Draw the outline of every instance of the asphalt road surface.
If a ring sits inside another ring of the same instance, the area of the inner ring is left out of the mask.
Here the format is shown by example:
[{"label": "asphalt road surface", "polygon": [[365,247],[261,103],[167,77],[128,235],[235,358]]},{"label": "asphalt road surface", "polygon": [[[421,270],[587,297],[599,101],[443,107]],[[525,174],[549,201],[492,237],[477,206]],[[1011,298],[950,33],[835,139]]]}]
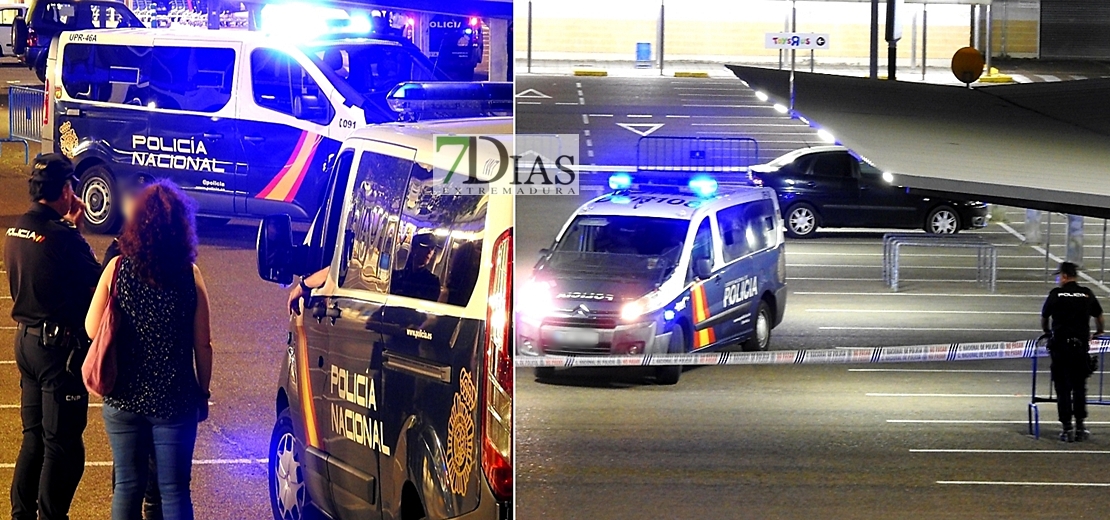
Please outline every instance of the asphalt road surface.
[{"label": "asphalt road surface", "polygon": [[[1026,409],[1031,393],[1030,361],[1008,361],[856,366],[709,367],[687,370],[676,387],[653,386],[642,369],[562,370],[551,380],[536,380],[529,369],[517,370],[517,513],[519,518],[1101,518],[1110,510],[1110,408],[1092,409],[1092,442],[1067,445],[1057,442],[1054,404],[1040,405],[1045,436],[1038,441],[1026,433]],[[785,319],[772,335],[772,349],[837,348],[1023,340],[1037,336],[1040,305],[1050,288],[1044,244],[1025,243],[1024,210],[1002,208],[989,228],[974,231],[999,249],[998,289],[993,293],[975,282],[975,259],[958,250],[912,249],[904,252],[901,290],[896,294],[882,284],[882,230],[831,230],[809,240],[789,240],[786,247],[789,294]],[[580,134],[585,165],[634,166],[637,134],[619,122],[650,135],[746,135],[759,139],[762,161],[817,141],[814,130],[778,114],[734,79],[592,78],[525,76],[517,79],[517,132]],[[517,199],[518,277],[523,277],[575,207],[601,192],[586,192],[580,197],[539,196]],[[1102,221],[1087,218],[1084,249],[1089,285],[1105,300],[1110,292],[1101,282]],[[1063,257],[1064,220],[1056,215],[1052,225],[1049,265]],[[1049,377],[1042,372],[1038,393],[1045,396]]]},{"label": "asphalt road surface", "polygon": [[[284,290],[260,280],[256,274],[254,246],[256,228],[249,225],[201,226],[198,262],[211,294],[215,360],[210,419],[200,425],[192,487],[197,519],[261,520],[272,517],[269,506],[265,463],[274,416],[277,374],[285,347]],[[8,490],[21,438],[18,375],[13,352],[15,324],[10,318],[12,303],[5,270],[0,285],[0,386],[0,490],[0,515],[10,510]],[[108,517],[111,492],[110,453],[99,406],[89,410],[89,424],[85,434],[87,466],[70,515],[73,520],[101,520]],[[0,228],[5,229],[29,206],[21,152],[4,154],[0,170]],[[109,237],[92,235],[88,238],[99,258],[109,243]]]}]

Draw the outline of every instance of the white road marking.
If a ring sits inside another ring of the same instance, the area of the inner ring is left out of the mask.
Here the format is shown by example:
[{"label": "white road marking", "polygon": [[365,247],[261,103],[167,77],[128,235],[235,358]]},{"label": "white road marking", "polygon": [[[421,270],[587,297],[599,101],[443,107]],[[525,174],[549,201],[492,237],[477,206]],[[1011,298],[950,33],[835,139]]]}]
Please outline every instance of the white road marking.
[{"label": "white road marking", "polygon": [[1041,332],[1040,329],[991,328],[955,328],[933,327],[852,327],[830,326],[821,326],[817,330],[844,331],[876,331],[899,332],[909,331],[920,332],[1009,332],[1020,333]]},{"label": "white road marking", "polygon": [[679,95],[682,97],[733,97],[731,98],[741,97],[751,99],[753,95],[743,92],[734,92],[730,93],[683,93]]},{"label": "white road marking", "polygon": [[664,117],[669,118],[682,118],[687,119],[691,117],[690,115],[667,115]]},{"label": "white road marking", "polygon": [[596,114],[590,113],[592,114],[587,114],[588,116],[593,117],[614,117],[613,114]]},{"label": "white road marking", "polygon": [[588,147],[592,147],[592,139],[587,139],[586,142],[586,144]]},{"label": "white road marking", "polygon": [[[192,464],[198,466],[221,465],[241,465],[266,464],[269,459],[252,459],[245,458],[241,459],[203,459],[193,460]],[[113,461],[85,461],[85,467],[113,467]],[[14,469],[15,463],[0,463],[0,469]]]},{"label": "white road marking", "polygon": [[630,114],[626,116],[629,118],[652,118],[653,116],[654,115],[646,114]]},{"label": "white road marking", "polygon": [[17,330],[18,327],[14,326],[0,326],[0,330]]},{"label": "white road marking", "polygon": [[926,397],[949,398],[1027,398],[1031,396],[1023,394],[972,394],[950,393],[866,393],[865,395],[869,397]]},{"label": "white road marking", "polygon": [[516,94],[515,97],[520,98],[530,98],[549,99],[552,97],[545,94],[535,89],[530,88],[522,91]]},{"label": "white road marking", "polygon": [[800,124],[776,123],[691,123],[691,126],[714,127],[778,127],[795,128],[799,130],[807,130],[811,132],[815,132],[811,128]]},{"label": "white road marking", "polygon": [[901,292],[897,293],[891,292],[845,292],[823,291],[794,291],[790,294],[799,295],[815,295],[838,296],[900,296],[905,297],[909,296],[916,297],[972,297],[979,298],[983,297],[992,298],[1036,298],[1040,299],[1045,298],[1045,295],[1023,295],[997,294],[987,293],[983,294],[961,293],[905,293]]},{"label": "white road marking", "polygon": [[588,157],[594,157],[594,152],[592,149],[588,149],[587,152]]},{"label": "white road marking", "polygon": [[854,369],[848,369],[849,372],[883,372],[906,373],[974,373],[997,374],[1004,373],[1025,374],[1029,374],[1031,370],[999,370],[951,369],[883,369],[877,368],[873,369],[859,368]]},{"label": "white road marking", "polygon": [[586,129],[583,131],[584,136],[588,137],[592,134],[590,134],[590,130]]},{"label": "white road marking", "polygon": [[582,86],[581,82],[576,82],[576,88],[581,89],[582,87]]},{"label": "white road marking", "polygon": [[1037,75],[1041,78],[1047,82],[1057,82],[1061,81],[1059,77],[1054,75]]},{"label": "white road marking", "polygon": [[583,89],[579,88],[577,90],[577,94],[580,98],[581,97],[584,95],[582,90]]},{"label": "white road marking", "polygon": [[967,314],[986,315],[1034,315],[1039,316],[1040,312],[1022,311],[986,311],[955,309],[953,310],[922,310],[900,309],[837,309],[811,308],[805,310],[805,312],[820,313],[849,313],[872,314],[948,314],[963,315]]},{"label": "white road marking", "polygon": [[[886,423],[903,424],[1027,424],[1028,420],[954,420],[932,419],[887,419]],[[1110,421],[1086,421],[1085,424],[1090,425],[1110,425]]]},{"label": "white road marking", "polygon": [[556,105],[579,105],[579,103],[575,102],[555,102]]},{"label": "white road marking", "polygon": [[[798,251],[788,251],[787,256],[822,256],[845,257],[882,257],[883,253],[845,252]],[[920,257],[935,258],[939,257],[948,258],[971,258],[966,254],[941,253],[939,254],[915,253],[900,253],[900,257]],[[1002,259],[1024,259],[1037,258],[1029,255],[998,255],[997,258]]]},{"label": "white road marking", "polygon": [[648,136],[661,128],[665,125],[661,123],[615,123],[619,126],[634,133],[643,137]]},{"label": "white road marking", "polygon": [[976,454],[1110,454],[1110,450],[1040,450],[1028,449],[1024,450],[1020,449],[910,449],[909,452],[914,453],[953,453]]},{"label": "white road marking", "polygon": [[[1096,280],[1084,271],[1080,271],[1079,274],[1081,278],[1107,292],[1110,293],[1110,288]],[[1011,234],[1023,242],[1025,241],[1025,237],[1011,227],[1004,223],[999,223],[999,226],[1006,230]],[[1046,250],[1036,245],[1031,245],[1031,248],[1039,252],[1042,256],[1046,254]],[[1059,257],[1053,254],[1048,254],[1049,258],[1056,263],[1061,263],[1063,260]],[[1038,269],[1043,270],[1043,268],[1035,268]]]},{"label": "white road marking", "polygon": [[584,124],[589,124],[589,120],[587,114],[582,114],[583,125]]},{"label": "white road marking", "polygon": [[1030,482],[1008,481],[943,481],[939,480],[935,483],[943,485],[979,485],[1002,486],[1023,486],[1046,487],[1110,487],[1110,483],[1093,483],[1071,482]]},{"label": "white road marking", "polygon": [[578,99],[578,104],[581,105],[585,105],[584,98],[580,96]]},{"label": "white road marking", "polygon": [[516,104],[525,105],[539,105],[543,104],[541,102],[521,101],[516,101]]}]

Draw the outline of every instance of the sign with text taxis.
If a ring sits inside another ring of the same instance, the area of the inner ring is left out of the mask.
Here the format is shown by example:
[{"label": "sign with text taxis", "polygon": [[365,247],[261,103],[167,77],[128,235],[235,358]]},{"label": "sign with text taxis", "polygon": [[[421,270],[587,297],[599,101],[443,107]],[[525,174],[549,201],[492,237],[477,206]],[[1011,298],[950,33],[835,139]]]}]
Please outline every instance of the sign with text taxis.
[{"label": "sign with text taxis", "polygon": [[829,34],[780,32],[781,33],[766,33],[765,38],[765,48],[772,49],[784,49],[788,50],[811,49],[829,49]]},{"label": "sign with text taxis", "polygon": [[514,135],[436,135],[432,184],[431,189],[438,194],[453,195],[579,195],[579,146],[577,134],[560,135],[550,134],[518,134]]}]

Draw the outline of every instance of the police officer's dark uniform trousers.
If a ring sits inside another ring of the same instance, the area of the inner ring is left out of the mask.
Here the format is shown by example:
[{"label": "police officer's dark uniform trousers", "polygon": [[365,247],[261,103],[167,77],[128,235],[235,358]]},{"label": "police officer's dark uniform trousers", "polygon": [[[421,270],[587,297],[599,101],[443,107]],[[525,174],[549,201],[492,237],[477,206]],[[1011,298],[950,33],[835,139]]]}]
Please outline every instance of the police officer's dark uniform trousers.
[{"label": "police officer's dark uniform trousers", "polygon": [[7,233],[5,254],[14,304],[12,315],[18,325],[15,343],[16,362],[21,375],[23,440],[14,473],[11,496],[14,520],[45,520],[66,519],[74,495],[83,472],[85,455],[82,435],[87,423],[88,395],[80,377],[80,370],[89,342],[84,330],[84,322],[101,270],[90,247],[76,228],[51,207],[35,202]]},{"label": "police officer's dark uniform trousers", "polygon": [[1052,362],[1051,371],[1056,391],[1059,419],[1063,426],[1065,434],[1072,430],[1072,416],[1076,421],[1079,430],[1083,430],[1083,421],[1087,418],[1086,401],[1086,380],[1090,374],[1088,353],[1090,334],[1090,319],[1102,316],[1102,308],[1091,290],[1072,281],[1051,290],[1042,310],[1042,318],[1051,318],[1052,338],[1048,346]]}]

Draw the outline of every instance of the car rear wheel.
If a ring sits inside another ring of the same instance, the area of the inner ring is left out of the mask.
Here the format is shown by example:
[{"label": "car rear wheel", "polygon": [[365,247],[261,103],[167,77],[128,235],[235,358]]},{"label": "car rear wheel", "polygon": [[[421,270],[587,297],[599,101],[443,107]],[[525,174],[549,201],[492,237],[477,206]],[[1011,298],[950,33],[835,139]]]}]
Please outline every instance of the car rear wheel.
[{"label": "car rear wheel", "polygon": [[94,233],[109,234],[116,232],[122,222],[122,217],[117,194],[114,177],[109,169],[102,165],[95,165],[86,170],[81,177],[80,190],[80,197],[86,206],[85,219],[89,230]]},{"label": "car rear wheel", "polygon": [[946,206],[938,206],[931,211],[926,219],[925,230],[932,234],[953,234],[958,233],[961,227],[960,217],[956,211],[950,207]]},{"label": "car rear wheel", "polygon": [[[656,367],[656,371],[655,378],[657,383],[663,385],[676,385],[680,379],[683,368],[681,365],[673,365]],[[668,353],[675,354],[687,353],[686,333],[685,328],[680,325],[676,325],[671,332],[670,340],[668,344]]]},{"label": "car rear wheel", "polygon": [[754,329],[752,334],[742,345],[742,351],[765,351],[769,349],[771,334],[771,326],[772,320],[770,307],[766,302],[761,300],[759,303],[758,310],[755,319]]},{"label": "car rear wheel", "polygon": [[279,413],[271,438],[269,465],[269,491],[272,510],[275,520],[307,520],[314,517],[313,508],[306,484],[304,466],[304,448],[296,438],[290,413],[288,408]]},{"label": "car rear wheel", "polygon": [[19,56],[23,55],[27,50],[28,27],[24,17],[18,17],[13,20],[12,26],[11,39],[12,50],[14,55]]},{"label": "car rear wheel", "polygon": [[790,207],[787,212],[786,225],[786,231],[789,236],[797,238],[807,238],[813,236],[817,229],[819,224],[816,210],[809,204],[801,203]]}]

